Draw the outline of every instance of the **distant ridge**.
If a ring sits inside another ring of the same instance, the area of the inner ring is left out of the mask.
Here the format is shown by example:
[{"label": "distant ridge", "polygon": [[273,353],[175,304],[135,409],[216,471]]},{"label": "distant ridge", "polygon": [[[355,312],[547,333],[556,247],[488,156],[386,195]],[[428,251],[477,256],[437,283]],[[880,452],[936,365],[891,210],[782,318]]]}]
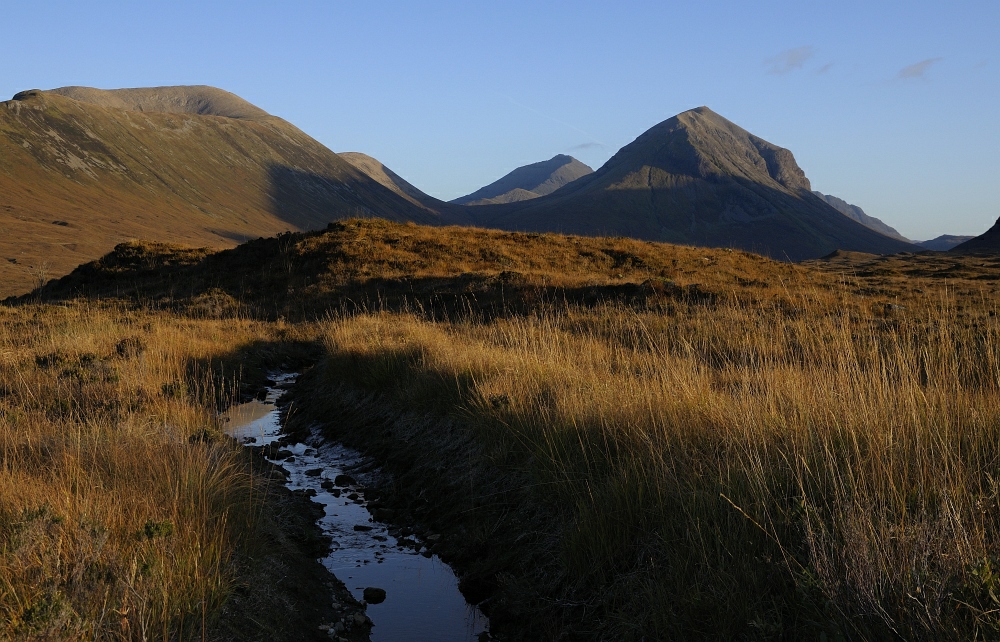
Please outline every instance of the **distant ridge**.
[{"label": "distant ridge", "polygon": [[887,236],[906,242],[912,242],[892,227],[886,224],[878,218],[868,215],[863,209],[856,205],[850,204],[843,200],[835,196],[824,194],[818,191],[812,190],[814,194],[845,215],[867,227]]},{"label": "distant ridge", "polygon": [[270,114],[232,93],[210,86],[178,86],[105,90],[87,87],[71,86],[51,90],[47,93],[65,96],[74,100],[102,107],[144,112],[208,115],[238,119],[259,120],[274,119]]},{"label": "distant ridge", "polygon": [[959,253],[1000,253],[1000,218],[988,231],[981,235],[968,240],[954,247],[952,251]]},{"label": "distant ridge", "polygon": [[916,243],[921,247],[935,251],[948,251],[965,242],[976,237],[965,235],[948,235],[946,234],[927,241],[923,241]]},{"label": "distant ridge", "polygon": [[451,201],[455,204],[476,206],[481,205],[516,202],[534,199],[551,193],[568,184],[582,177],[593,173],[593,169],[573,157],[559,154],[551,159],[517,168],[498,180],[470,194]]},{"label": "distant ridge", "polygon": [[876,253],[892,253],[919,249],[912,244],[880,234],[845,216],[812,193],[809,182],[789,151],[753,135],[704,106],[681,113],[653,127],[621,150],[596,172],[580,178],[552,194],[528,201],[475,207],[474,220],[481,225],[521,231],[550,231],[587,235],[614,235],[692,245],[741,248],[789,261],[823,257],[838,249]]}]

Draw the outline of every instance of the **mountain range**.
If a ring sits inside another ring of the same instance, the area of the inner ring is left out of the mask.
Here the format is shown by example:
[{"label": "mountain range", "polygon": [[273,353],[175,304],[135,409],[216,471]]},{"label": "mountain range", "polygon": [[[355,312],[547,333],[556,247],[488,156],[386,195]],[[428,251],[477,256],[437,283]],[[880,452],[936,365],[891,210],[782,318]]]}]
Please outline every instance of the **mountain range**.
[{"label": "mountain range", "polygon": [[595,171],[565,154],[517,169],[491,184],[451,203],[430,197],[370,156],[355,152],[336,154],[292,125],[229,92],[205,86],[107,90],[78,87],[24,91],[0,105],[0,222],[7,233],[0,240],[0,294],[17,293],[103,254],[119,242],[132,238],[226,248],[248,239],[293,230],[312,230],[344,217],[374,217],[436,225],[461,224],[518,231],[620,236],[682,244],[740,248],[787,260],[813,259],[839,249],[884,254],[918,249],[890,227],[841,200],[814,193],[790,151],[763,140],[705,107],[686,111],[649,129]]},{"label": "mountain range", "polygon": [[914,251],[917,246],[879,233],[843,215],[811,192],[809,180],[797,165],[791,152],[753,135],[704,106],[680,114],[655,126],[618,152],[596,172],[583,177],[546,196],[516,203],[480,206],[474,209],[473,222],[483,226],[534,232],[552,231],[586,235],[616,235],[682,244],[740,248],[787,260],[814,258],[841,249],[878,253]]}]

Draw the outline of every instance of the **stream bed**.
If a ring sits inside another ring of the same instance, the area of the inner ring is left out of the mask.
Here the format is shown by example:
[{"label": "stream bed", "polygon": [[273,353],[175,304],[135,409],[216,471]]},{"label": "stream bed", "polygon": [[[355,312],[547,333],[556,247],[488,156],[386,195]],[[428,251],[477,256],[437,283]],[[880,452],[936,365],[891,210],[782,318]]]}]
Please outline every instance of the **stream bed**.
[{"label": "stream bed", "polygon": [[265,399],[235,406],[222,416],[227,433],[247,446],[264,446],[268,460],[280,465],[289,473],[287,484],[291,490],[306,490],[324,509],[324,516],[318,520],[319,527],[333,539],[330,553],[321,562],[347,586],[358,600],[364,600],[366,587],[385,590],[384,601],[375,604],[382,596],[369,590],[367,613],[372,622],[371,640],[375,642],[471,642],[487,638],[488,620],[477,608],[468,604],[458,589],[458,581],[453,571],[411,534],[375,521],[368,509],[363,490],[365,480],[373,473],[371,465],[361,454],[340,444],[327,442],[316,432],[304,443],[276,445],[283,434],[277,400],[294,382],[296,374],[273,376]]}]

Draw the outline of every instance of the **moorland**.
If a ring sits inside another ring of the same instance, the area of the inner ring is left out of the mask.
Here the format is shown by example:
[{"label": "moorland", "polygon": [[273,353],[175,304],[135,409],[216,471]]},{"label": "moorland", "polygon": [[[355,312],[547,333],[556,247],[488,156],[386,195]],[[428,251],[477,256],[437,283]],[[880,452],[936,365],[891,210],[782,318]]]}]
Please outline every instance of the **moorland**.
[{"label": "moorland", "polygon": [[[255,240],[224,251],[133,241],[0,308],[0,637],[16,639],[304,639],[322,613],[300,618],[302,629],[283,629],[290,613],[310,613],[284,577],[302,577],[307,588],[311,536],[306,525],[288,527],[289,508],[268,468],[222,435],[217,411],[257,392],[270,370],[301,369],[289,431],[320,423],[327,434],[375,456],[392,474],[378,491],[379,501],[399,519],[443,534],[438,552],[458,570],[466,597],[483,605],[498,639],[742,639],[995,639],[1000,625],[997,607],[1000,432],[1000,335],[997,257],[926,252],[884,256],[846,252],[795,264],[736,249],[703,248],[626,239],[483,230],[355,219],[333,223],[326,230]],[[273,542],[288,544],[289,556],[275,556]]]}]

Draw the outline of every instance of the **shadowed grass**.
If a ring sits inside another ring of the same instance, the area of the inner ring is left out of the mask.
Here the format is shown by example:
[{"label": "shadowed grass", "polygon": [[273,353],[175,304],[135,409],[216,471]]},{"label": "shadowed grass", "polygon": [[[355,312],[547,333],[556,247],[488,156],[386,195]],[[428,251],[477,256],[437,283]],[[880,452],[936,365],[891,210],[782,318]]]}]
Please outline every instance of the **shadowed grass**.
[{"label": "shadowed grass", "polygon": [[[784,638],[823,634],[853,638],[990,639],[1000,630],[995,594],[998,519],[996,468],[1000,459],[1000,325],[982,308],[970,321],[944,296],[929,294],[913,314],[860,316],[823,293],[805,293],[828,303],[789,312],[771,306],[734,302],[676,307],[671,315],[613,306],[591,309],[571,307],[481,324],[430,322],[412,316],[389,314],[347,317],[329,323],[325,385],[348,382],[395,404],[403,417],[424,412],[473,437],[481,466],[526,480],[517,502],[544,504],[555,518],[518,526],[537,530],[552,554],[546,569],[521,570],[554,599],[550,612],[585,595],[592,624],[615,639]],[[452,489],[453,501],[498,519],[477,489]],[[418,458],[434,458],[434,433],[430,429]]]}]

